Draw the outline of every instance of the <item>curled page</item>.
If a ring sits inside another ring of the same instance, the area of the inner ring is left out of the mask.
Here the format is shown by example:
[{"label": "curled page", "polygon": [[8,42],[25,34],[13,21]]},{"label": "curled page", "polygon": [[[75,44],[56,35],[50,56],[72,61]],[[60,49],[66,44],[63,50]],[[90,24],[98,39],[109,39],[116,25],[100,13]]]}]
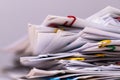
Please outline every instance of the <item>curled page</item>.
[{"label": "curled page", "polygon": [[[106,37],[106,39],[112,38],[116,39],[120,39],[120,38],[119,34],[105,31],[99,30],[100,29],[90,28],[86,27],[82,32],[81,30],[81,37],[85,38],[84,37],[84,33],[88,33],[86,35],[88,34],[91,35],[89,34],[94,35],[98,36],[97,38],[96,36],[96,38],[100,39],[99,38],[99,36],[103,37]],[[83,35],[83,36],[82,37],[82,35]],[[91,38],[92,40],[92,37]],[[95,37],[94,37],[94,38],[95,38]]]},{"label": "curled page", "polygon": [[[91,47],[103,48],[107,46],[113,45],[118,46],[120,45],[119,42],[120,40],[102,40],[102,41],[95,43],[91,43],[89,42],[83,45],[82,47],[78,48],[75,49],[70,52],[79,51],[84,51],[86,49],[93,48]],[[111,48],[110,47],[110,49],[111,49]]]},{"label": "curled page", "polygon": [[[56,16],[48,15],[42,24],[43,25],[54,27],[56,27],[58,26],[54,26],[57,24],[57,25],[70,26],[81,28],[84,28],[83,24],[82,26],[83,20],[78,18],[77,18],[74,16],[70,16],[66,17]],[[53,24],[54,24],[54,25],[53,25]]]},{"label": "curled page", "polygon": [[120,9],[115,8],[110,6],[109,6],[100,11],[87,18],[86,20],[91,21],[95,21],[96,20],[97,22],[97,19],[101,19],[99,18],[107,14],[117,14],[115,15],[120,14]]},{"label": "curled page", "polygon": [[65,74],[65,71],[61,70],[48,71],[38,69],[34,68],[26,75],[26,78],[31,78],[44,77],[51,76],[59,74]]},{"label": "curled page", "polygon": [[55,37],[58,35],[54,33],[48,33],[50,34],[46,33],[38,33],[38,37],[37,38],[36,43],[34,43],[34,53],[37,54],[43,54],[44,49],[49,45],[54,38]]},{"label": "curled page", "polygon": [[61,49],[61,48],[66,46],[70,44],[68,43],[70,43],[77,39],[78,35],[76,35],[69,33],[64,33],[61,31],[59,32],[58,32],[57,36],[53,39],[49,45],[44,49],[43,53],[53,53],[58,52],[56,51]]},{"label": "curled page", "polygon": [[57,51],[60,52],[71,51],[72,50],[79,47],[83,46],[85,43],[90,42],[95,42],[93,40],[83,39],[85,38],[78,37],[77,39],[68,45]]},{"label": "curled page", "polygon": [[[120,26],[119,18],[120,16],[120,9],[117,9],[109,6],[107,7],[106,8],[102,10],[87,18],[86,20],[89,21],[99,24],[105,25],[107,27],[115,27],[112,29],[116,28],[119,28]],[[116,30],[117,30],[118,29],[116,29]]]}]

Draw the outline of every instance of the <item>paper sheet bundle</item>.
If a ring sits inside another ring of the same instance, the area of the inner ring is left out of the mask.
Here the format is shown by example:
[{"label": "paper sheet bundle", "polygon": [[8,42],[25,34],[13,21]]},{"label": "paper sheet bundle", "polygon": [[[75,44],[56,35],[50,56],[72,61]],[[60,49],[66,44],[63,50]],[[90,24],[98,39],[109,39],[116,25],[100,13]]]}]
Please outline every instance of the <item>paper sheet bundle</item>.
[{"label": "paper sheet bundle", "polygon": [[38,25],[28,24],[28,36],[27,36],[10,46],[4,49],[7,51],[10,51],[14,53],[18,56],[19,54],[20,59],[18,62],[20,61],[19,67],[21,64],[22,66],[31,68],[31,70],[25,75],[18,78],[30,80],[36,79],[43,80],[68,80],[91,79],[99,80],[102,79],[107,80],[114,79],[118,79],[120,75],[120,10],[112,7],[108,7],[91,16],[86,19],[81,19],[77,17],[71,15],[66,17],[48,15],[41,25]]}]

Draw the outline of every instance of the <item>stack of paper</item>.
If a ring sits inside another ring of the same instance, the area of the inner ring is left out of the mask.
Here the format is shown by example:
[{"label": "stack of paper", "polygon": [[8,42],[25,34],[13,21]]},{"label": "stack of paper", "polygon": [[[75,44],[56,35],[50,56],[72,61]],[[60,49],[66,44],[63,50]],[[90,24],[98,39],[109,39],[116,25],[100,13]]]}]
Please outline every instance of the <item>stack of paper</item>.
[{"label": "stack of paper", "polygon": [[33,68],[27,75],[22,76],[20,80],[24,79],[33,80],[33,79],[37,80],[70,80],[87,79],[89,80],[94,79],[99,80],[103,79],[105,80],[116,79],[120,78],[120,25],[120,10],[112,7],[108,7],[91,16],[86,19],[81,19],[74,16],[60,17],[62,16],[54,16],[50,15],[46,17],[46,18],[41,25],[38,25],[28,24],[28,31],[29,35],[23,39],[11,46],[6,49],[6,50],[11,51],[15,53],[20,56],[20,65],[30,69]]}]

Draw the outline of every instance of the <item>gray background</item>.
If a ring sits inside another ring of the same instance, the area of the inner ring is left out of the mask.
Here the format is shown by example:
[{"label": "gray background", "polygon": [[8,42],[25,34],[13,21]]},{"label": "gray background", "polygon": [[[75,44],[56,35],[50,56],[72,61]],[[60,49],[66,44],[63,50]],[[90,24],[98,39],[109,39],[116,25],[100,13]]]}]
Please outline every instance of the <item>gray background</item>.
[{"label": "gray background", "polygon": [[[108,6],[112,6],[118,8],[120,8],[120,0],[0,0],[0,47],[3,47],[15,41],[24,35],[27,34],[27,25],[28,23],[37,24],[41,24],[45,17],[50,14],[55,15],[63,16],[72,15],[82,18],[86,18],[91,15],[104,8]],[[3,67],[3,65],[7,65],[9,60],[8,61],[10,54],[6,54],[2,53],[0,55],[0,67]]]}]

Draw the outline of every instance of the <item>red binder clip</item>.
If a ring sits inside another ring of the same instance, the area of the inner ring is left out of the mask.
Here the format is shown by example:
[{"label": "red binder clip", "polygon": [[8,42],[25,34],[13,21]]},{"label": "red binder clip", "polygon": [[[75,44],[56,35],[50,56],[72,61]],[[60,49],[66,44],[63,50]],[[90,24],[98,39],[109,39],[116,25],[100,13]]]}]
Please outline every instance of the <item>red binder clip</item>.
[{"label": "red binder clip", "polygon": [[66,16],[69,18],[73,18],[73,20],[69,25],[67,20],[63,25],[66,26],[72,26],[76,20],[76,17],[74,16]]},{"label": "red binder clip", "polygon": [[[71,22],[69,25],[67,20],[63,25],[64,26],[71,26],[75,23],[76,19],[76,17],[74,16],[66,16],[69,18],[73,18],[72,22]],[[52,23],[47,26],[51,26],[55,28],[58,28],[58,25],[53,23]]]}]

